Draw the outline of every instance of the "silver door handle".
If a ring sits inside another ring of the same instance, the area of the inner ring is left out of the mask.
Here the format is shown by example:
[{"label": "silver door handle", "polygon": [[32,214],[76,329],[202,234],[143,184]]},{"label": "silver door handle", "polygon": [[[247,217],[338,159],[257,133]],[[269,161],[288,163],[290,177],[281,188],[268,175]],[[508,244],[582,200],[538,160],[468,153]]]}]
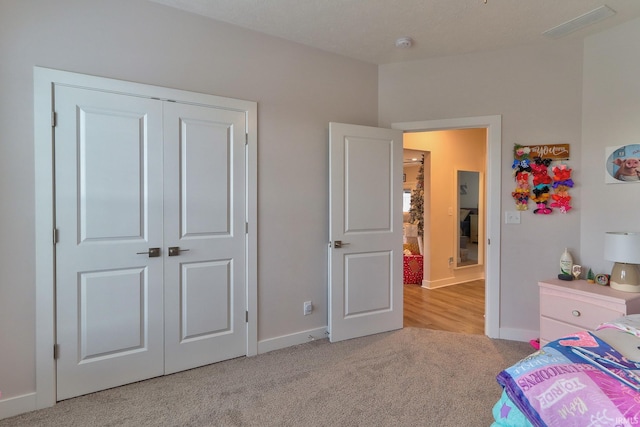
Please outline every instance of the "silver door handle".
[{"label": "silver door handle", "polygon": [[138,252],[135,254],[148,254],[148,257],[159,257],[160,255],[160,249],[159,247],[155,247],[153,248],[149,248],[149,250],[145,252]]},{"label": "silver door handle", "polygon": [[343,242],[341,240],[337,240],[335,241],[334,242],[334,248],[341,248],[345,246],[349,245],[349,243]]},{"label": "silver door handle", "polygon": [[176,246],[174,247],[168,247],[168,256],[176,256],[180,255],[180,253],[185,251],[189,251],[189,249],[180,249],[180,247]]}]

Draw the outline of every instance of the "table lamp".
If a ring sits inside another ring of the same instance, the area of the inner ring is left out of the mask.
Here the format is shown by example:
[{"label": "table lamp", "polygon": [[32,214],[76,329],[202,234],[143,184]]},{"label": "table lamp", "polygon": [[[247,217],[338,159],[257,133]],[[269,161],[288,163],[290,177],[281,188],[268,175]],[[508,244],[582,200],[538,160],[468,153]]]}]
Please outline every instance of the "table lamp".
[{"label": "table lamp", "polygon": [[614,261],[614,265],[611,273],[610,282],[611,288],[622,291],[629,292],[640,292],[640,269],[638,265],[640,262],[640,232],[606,232],[604,244],[604,255],[607,260]]}]

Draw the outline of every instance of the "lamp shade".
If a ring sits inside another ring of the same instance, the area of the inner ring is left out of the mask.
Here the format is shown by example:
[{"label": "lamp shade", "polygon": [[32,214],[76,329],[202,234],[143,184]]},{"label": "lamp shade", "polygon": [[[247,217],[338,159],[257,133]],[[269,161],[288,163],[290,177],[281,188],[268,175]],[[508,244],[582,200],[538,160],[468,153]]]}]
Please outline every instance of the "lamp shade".
[{"label": "lamp shade", "polygon": [[604,257],[608,260],[620,263],[640,264],[640,232],[606,232],[604,243]]}]

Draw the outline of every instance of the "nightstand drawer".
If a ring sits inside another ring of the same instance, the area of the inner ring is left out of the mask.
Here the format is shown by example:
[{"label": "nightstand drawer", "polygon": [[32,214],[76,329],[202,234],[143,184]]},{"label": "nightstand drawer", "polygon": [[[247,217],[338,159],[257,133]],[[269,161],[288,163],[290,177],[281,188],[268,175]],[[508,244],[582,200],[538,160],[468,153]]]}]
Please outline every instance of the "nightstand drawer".
[{"label": "nightstand drawer", "polygon": [[565,281],[557,279],[550,279],[539,283],[540,307],[540,342],[543,346],[549,341],[583,330],[593,330],[602,323],[627,315],[640,313],[640,293],[621,292],[606,286],[590,284],[583,280]]},{"label": "nightstand drawer", "polygon": [[541,317],[540,322],[540,337],[541,345],[547,344],[550,341],[573,334],[580,331],[584,331],[584,328],[557,321],[552,319]]},{"label": "nightstand drawer", "polygon": [[618,307],[604,307],[600,305],[584,301],[577,300],[573,298],[566,298],[556,295],[540,295],[541,316],[567,323],[589,330],[593,330],[602,322],[608,320],[612,320],[621,316],[625,315],[626,307],[622,304]]}]

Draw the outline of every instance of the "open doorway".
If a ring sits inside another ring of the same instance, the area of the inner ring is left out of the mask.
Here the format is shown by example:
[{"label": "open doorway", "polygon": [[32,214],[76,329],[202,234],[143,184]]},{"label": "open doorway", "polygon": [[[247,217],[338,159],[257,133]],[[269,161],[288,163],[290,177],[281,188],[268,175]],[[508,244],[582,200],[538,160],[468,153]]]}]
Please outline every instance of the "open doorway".
[{"label": "open doorway", "polygon": [[[400,123],[395,123],[391,127],[405,131],[405,135],[417,132],[476,128],[485,130],[484,184],[485,192],[483,209],[485,213],[485,220],[479,227],[478,245],[484,251],[483,266],[485,280],[484,323],[484,334],[492,338],[499,338],[499,300],[500,284],[499,280],[500,262],[500,193],[501,189],[500,178],[501,146],[501,116],[484,116],[479,117]],[[426,258],[440,250],[432,243],[433,236],[425,245],[424,254]],[[451,205],[439,206],[440,210],[445,209],[452,225],[454,220],[453,203]],[[432,265],[424,268],[425,274],[433,274]],[[454,178],[452,173],[447,185],[453,186]],[[449,238],[450,246],[450,252],[456,238]],[[440,269],[444,266],[435,266]],[[424,211],[429,212],[430,208]]]},{"label": "open doorway", "polygon": [[405,202],[403,206],[403,259],[404,327],[410,326],[474,334],[484,334],[485,326],[484,316],[485,294],[483,246],[479,244],[484,233],[484,170],[486,162],[486,128],[471,128],[405,133],[403,162]]}]

